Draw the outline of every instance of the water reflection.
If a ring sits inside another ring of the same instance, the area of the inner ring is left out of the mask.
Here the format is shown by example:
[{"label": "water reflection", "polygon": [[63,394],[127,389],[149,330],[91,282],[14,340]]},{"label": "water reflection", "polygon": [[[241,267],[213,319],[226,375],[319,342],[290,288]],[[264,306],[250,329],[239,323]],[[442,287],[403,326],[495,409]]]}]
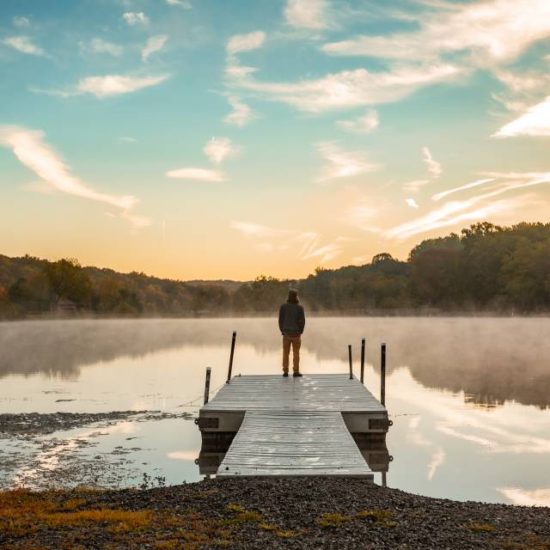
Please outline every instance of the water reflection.
[{"label": "water reflection", "polygon": [[[464,399],[471,404],[489,408],[502,405],[509,400],[546,409],[550,404],[550,318],[317,318],[309,319],[303,348],[320,361],[345,359],[347,343],[354,343],[358,348],[361,337],[367,337],[367,360],[377,368],[379,344],[383,341],[388,343],[389,372],[403,366],[408,367],[414,378],[424,386],[464,393]],[[0,377],[41,373],[54,377],[73,379],[78,377],[82,367],[125,357],[138,358],[164,350],[174,350],[191,346],[196,348],[216,346],[228,347],[231,330],[238,330],[238,346],[252,346],[257,354],[277,353],[281,344],[274,319],[187,319],[183,320],[116,320],[48,321],[0,323]]]}]

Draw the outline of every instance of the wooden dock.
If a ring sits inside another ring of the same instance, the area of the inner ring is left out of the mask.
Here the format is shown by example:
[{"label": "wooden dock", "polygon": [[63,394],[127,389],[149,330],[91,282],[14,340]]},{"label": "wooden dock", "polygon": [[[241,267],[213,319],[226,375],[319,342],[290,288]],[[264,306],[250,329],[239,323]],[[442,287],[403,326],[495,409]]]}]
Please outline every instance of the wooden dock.
[{"label": "wooden dock", "polygon": [[307,476],[311,475],[352,476],[373,479],[373,473],[357,444],[358,441],[384,441],[389,425],[386,409],[358,380],[343,374],[305,375],[301,378],[285,378],[280,375],[237,376],[225,385],[212,400],[201,408],[197,422],[203,437],[203,451],[220,457],[221,462],[216,471],[217,476]]}]

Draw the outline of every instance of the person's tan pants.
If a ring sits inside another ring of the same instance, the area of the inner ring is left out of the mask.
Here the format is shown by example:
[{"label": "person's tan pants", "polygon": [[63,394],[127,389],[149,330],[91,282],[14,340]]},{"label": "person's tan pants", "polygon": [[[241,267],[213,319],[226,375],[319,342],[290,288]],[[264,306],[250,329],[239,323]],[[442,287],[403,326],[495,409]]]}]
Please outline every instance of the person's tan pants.
[{"label": "person's tan pants", "polygon": [[290,349],[292,346],[293,356],[293,372],[299,372],[299,368],[300,356],[299,354],[301,345],[301,336],[289,336],[283,335],[283,372],[288,372],[289,368],[289,361]]}]

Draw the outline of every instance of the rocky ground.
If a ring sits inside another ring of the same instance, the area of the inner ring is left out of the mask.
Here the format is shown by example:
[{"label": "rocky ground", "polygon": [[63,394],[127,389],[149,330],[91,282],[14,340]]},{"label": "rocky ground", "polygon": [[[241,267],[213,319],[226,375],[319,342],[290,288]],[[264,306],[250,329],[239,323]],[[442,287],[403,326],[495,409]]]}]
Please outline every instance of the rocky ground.
[{"label": "rocky ground", "polygon": [[144,490],[99,491],[86,489],[36,493],[17,491],[0,493],[0,547],[53,549],[72,548],[158,548],[235,548],[242,549],[289,548],[368,549],[372,548],[453,549],[488,548],[550,550],[550,509],[432,499],[373,485],[359,479],[313,478],[252,479],[215,479],[192,484]]}]

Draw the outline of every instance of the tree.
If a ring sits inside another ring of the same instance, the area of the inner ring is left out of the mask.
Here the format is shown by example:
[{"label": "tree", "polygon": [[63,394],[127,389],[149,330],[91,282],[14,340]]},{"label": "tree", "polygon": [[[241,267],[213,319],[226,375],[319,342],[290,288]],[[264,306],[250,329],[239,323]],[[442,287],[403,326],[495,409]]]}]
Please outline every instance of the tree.
[{"label": "tree", "polygon": [[53,300],[57,302],[62,298],[66,298],[73,301],[79,306],[85,306],[89,304],[92,293],[91,283],[89,278],[76,259],[63,259],[56,262],[48,263],[45,268],[45,273],[49,282]]}]

